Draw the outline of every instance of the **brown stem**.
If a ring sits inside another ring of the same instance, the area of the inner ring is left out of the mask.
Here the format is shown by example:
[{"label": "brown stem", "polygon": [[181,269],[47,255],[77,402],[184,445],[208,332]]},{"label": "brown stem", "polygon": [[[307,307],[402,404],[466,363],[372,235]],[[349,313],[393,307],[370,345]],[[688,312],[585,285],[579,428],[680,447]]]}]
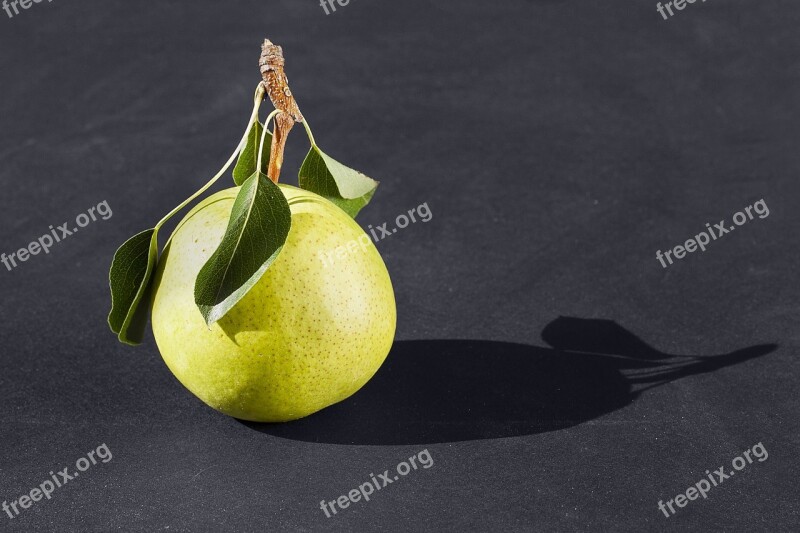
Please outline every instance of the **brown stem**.
[{"label": "brown stem", "polygon": [[266,39],[262,45],[262,52],[259,63],[265,89],[276,110],[280,111],[275,118],[275,126],[272,139],[270,161],[268,167],[268,176],[273,182],[277,183],[279,179],[285,144],[289,133],[295,122],[303,122],[303,117],[288,85],[288,79],[284,72],[285,61],[281,47],[273,44],[270,40]]},{"label": "brown stem", "polygon": [[269,165],[267,175],[273,182],[277,183],[280,175],[283,159],[283,155],[286,139],[295,122],[286,112],[280,112],[275,117],[275,126],[272,139]]}]

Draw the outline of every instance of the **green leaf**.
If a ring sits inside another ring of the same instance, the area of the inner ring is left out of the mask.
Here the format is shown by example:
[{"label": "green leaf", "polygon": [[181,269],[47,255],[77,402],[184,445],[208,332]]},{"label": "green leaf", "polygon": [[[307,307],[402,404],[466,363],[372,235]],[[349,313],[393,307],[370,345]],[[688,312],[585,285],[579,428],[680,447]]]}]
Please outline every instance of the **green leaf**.
[{"label": "green leaf", "polygon": [[112,300],[112,308],[108,317],[109,326],[121,342],[132,345],[138,344],[142,342],[147,319],[153,275],[156,265],[158,252],[157,233],[155,229],[148,229],[127,240],[115,253],[110,270],[109,278]]},{"label": "green leaf", "polygon": [[[241,152],[233,171],[233,178],[235,183],[240,186],[251,176],[257,171],[258,147],[262,135],[263,127],[259,121],[255,120],[251,126],[249,132],[246,145]],[[270,149],[272,140],[272,136],[268,131],[265,136],[264,145],[262,156],[262,169],[267,169],[270,158]]]},{"label": "green leaf", "polygon": [[375,192],[378,182],[355,170],[340,163],[324,153],[316,146],[312,146],[301,167],[299,174],[299,183],[300,187],[325,197],[341,208],[354,218],[358,213],[371,199]]},{"label": "green leaf", "polygon": [[279,254],[287,238],[291,224],[291,212],[287,201],[280,189],[262,173],[255,173],[243,183],[235,200],[226,231],[219,246],[199,272],[195,285],[195,302],[209,326],[224,316],[259,280]]}]

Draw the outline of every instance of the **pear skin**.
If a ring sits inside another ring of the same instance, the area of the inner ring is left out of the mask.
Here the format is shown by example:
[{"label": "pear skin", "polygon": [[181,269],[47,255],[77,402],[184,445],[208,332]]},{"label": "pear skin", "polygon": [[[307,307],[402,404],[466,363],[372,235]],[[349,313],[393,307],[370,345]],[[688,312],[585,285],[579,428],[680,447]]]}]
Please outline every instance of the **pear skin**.
[{"label": "pear skin", "polygon": [[292,226],[281,253],[254,287],[220,320],[208,327],[194,301],[194,284],[198,273],[222,240],[237,192],[236,187],[215,193],[190,211],[176,228],[158,264],[152,304],[152,326],[157,345],[167,366],[182,384],[206,404],[227,415],[248,421],[279,422],[302,418],[353,395],[377,372],[392,346],[396,324],[396,307],[392,284],[382,259],[368,235],[343,210],[312,192],[280,184],[292,212]]}]

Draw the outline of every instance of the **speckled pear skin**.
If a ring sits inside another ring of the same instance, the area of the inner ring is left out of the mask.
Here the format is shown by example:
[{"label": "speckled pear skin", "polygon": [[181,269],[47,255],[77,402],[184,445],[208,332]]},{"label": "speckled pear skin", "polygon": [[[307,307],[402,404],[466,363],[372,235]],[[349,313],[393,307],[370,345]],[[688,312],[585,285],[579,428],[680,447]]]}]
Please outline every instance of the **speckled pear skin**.
[{"label": "speckled pear skin", "polygon": [[[162,357],[177,379],[206,404],[234,418],[263,422],[282,422],[304,417],[353,395],[377,372],[392,346],[396,323],[396,305],[390,278],[380,255],[366,234],[346,213],[322,197],[295,187],[280,185],[292,210],[292,226],[283,250],[258,283],[222,319],[208,328],[194,301],[194,285],[197,274],[222,239],[238,188],[218,192],[194,208],[178,225],[159,262],[152,305],[152,320],[154,335]],[[326,266],[321,256],[355,240],[360,245],[346,254],[333,254],[333,263]]]}]

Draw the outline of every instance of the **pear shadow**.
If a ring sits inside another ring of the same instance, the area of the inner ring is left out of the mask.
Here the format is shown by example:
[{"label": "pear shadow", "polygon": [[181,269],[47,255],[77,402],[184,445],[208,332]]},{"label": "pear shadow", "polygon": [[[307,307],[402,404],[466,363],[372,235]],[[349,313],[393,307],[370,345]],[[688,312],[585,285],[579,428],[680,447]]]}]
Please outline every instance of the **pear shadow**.
[{"label": "pear shadow", "polygon": [[383,445],[427,444],[529,435],[572,427],[629,405],[648,389],[688,376],[710,372],[768,354],[778,347],[774,344],[757,345],[722,355],[675,356],[660,352],[612,321],[561,317],[547,325],[541,336],[550,348],[503,342],[472,340],[424,340],[396,342],[382,367],[371,381],[350,398],[303,419],[279,424],[239,422],[257,431],[288,439],[331,444]]}]

